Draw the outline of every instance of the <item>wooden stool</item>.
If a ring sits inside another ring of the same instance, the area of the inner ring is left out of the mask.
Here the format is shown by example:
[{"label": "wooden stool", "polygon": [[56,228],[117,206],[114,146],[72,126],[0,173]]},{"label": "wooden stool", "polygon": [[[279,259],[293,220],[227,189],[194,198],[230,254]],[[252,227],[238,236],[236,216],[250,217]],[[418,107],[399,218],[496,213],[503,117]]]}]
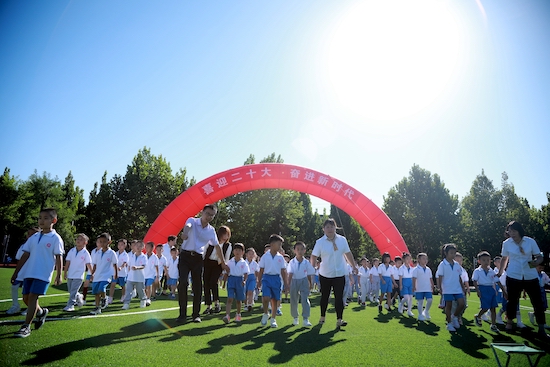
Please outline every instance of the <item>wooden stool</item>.
[{"label": "wooden stool", "polygon": [[[528,360],[531,367],[535,367],[539,362],[541,358],[545,355],[545,352],[541,350],[535,349],[523,344],[513,343],[491,343],[491,347],[495,356],[498,366],[503,367],[496,352],[496,349],[500,350],[506,353],[507,357],[506,364],[505,366],[508,367],[510,359],[513,354],[522,354],[526,356]],[[530,356],[538,355],[533,365],[532,361]]]}]

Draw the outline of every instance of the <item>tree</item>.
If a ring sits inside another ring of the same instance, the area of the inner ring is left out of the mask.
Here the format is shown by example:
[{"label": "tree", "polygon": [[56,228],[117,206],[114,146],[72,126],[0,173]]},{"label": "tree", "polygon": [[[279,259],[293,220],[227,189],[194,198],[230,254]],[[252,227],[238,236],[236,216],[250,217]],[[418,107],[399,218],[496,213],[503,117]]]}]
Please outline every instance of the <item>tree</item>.
[{"label": "tree", "polygon": [[420,252],[426,252],[431,261],[435,261],[440,258],[440,247],[444,244],[450,242],[457,230],[458,221],[457,212],[459,198],[455,195],[451,195],[437,174],[433,175],[428,171],[414,164],[409,172],[409,176],[402,179],[397,185],[390,189],[388,196],[384,198],[383,209],[392,220],[403,236],[406,243],[413,256]]}]

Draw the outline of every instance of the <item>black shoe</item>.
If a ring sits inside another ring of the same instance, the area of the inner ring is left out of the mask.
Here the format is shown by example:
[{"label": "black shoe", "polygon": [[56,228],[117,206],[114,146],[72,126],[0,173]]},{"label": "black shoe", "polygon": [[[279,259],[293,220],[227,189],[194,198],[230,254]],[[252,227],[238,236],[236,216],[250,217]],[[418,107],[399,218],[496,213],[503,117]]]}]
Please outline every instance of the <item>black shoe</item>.
[{"label": "black shoe", "polygon": [[105,309],[107,306],[108,305],[107,298],[104,298],[100,300],[100,307],[101,309]]},{"label": "black shoe", "polygon": [[541,340],[550,341],[550,335],[548,334],[543,330],[539,330],[537,333],[537,335]]},{"label": "black shoe", "polygon": [[205,309],[202,314],[205,315],[212,314],[212,310],[211,307],[209,307]]},{"label": "black shoe", "polygon": [[213,311],[213,313],[219,313],[221,312],[221,308],[220,305],[216,305]]},{"label": "black shoe", "polygon": [[49,312],[50,311],[46,308],[42,308],[42,314],[39,316],[37,316],[37,320],[35,323],[35,330],[37,330],[45,323],[46,317]]},{"label": "black shoe", "polygon": [[187,318],[185,316],[183,317],[178,317],[176,320],[177,323],[182,324],[186,323],[187,322]]}]

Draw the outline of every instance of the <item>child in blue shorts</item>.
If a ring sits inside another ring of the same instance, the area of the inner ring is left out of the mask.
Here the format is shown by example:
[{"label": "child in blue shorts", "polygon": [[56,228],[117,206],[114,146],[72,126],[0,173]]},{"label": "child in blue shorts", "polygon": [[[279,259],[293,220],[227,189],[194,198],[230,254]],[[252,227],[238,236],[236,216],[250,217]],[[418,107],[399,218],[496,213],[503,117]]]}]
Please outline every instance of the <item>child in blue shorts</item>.
[{"label": "child in blue shorts", "polygon": [[412,312],[413,304],[413,287],[412,283],[413,273],[413,269],[410,265],[412,259],[410,253],[403,253],[402,259],[404,264],[399,268],[399,294],[403,297],[403,301],[399,305],[399,313],[403,313],[403,306],[406,302],[407,306],[407,312],[408,316],[413,317],[416,315]]},{"label": "child in blue shorts", "polygon": [[378,272],[380,279],[380,299],[378,307],[380,312],[382,312],[382,304],[384,295],[386,295],[386,303],[385,308],[391,312],[391,295],[393,288],[397,287],[397,285],[392,277],[393,269],[390,264],[391,258],[390,254],[387,252],[385,252],[382,257],[382,263],[378,267]]},{"label": "child in blue shorts", "polygon": [[246,261],[249,267],[249,271],[245,286],[246,296],[246,307],[249,312],[251,311],[254,304],[254,292],[257,286],[256,276],[259,271],[259,265],[255,260],[257,256],[254,248],[248,248],[246,254],[247,258]]},{"label": "child in blue shorts", "polygon": [[[443,299],[445,303],[445,309],[447,325],[446,327],[448,331],[453,332],[460,328],[459,318],[465,306],[464,295],[465,291],[461,276],[463,269],[458,262],[454,260],[456,253],[456,246],[453,244],[447,244],[442,247],[442,253],[443,259],[439,265],[436,274],[438,288],[441,290]],[[451,312],[454,300],[458,303],[454,313]]]},{"label": "child in blue shorts", "polygon": [[472,278],[477,294],[480,299],[481,309],[478,314],[474,315],[474,321],[477,326],[482,326],[480,314],[481,315],[490,310],[491,314],[491,323],[490,330],[496,333],[500,333],[496,325],[496,307],[498,306],[497,299],[497,290],[495,286],[502,288],[504,298],[507,298],[507,294],[505,289],[501,285],[498,277],[494,270],[490,268],[491,256],[487,251],[482,251],[477,255],[477,259],[480,266],[474,270]]},{"label": "child in blue shorts", "polygon": [[[430,316],[429,312],[433,299],[433,290],[434,286],[433,279],[433,275],[431,269],[427,266],[428,258],[426,253],[419,253],[417,256],[418,265],[414,268],[412,282],[413,280],[413,293],[414,293],[418,303],[417,307],[419,312],[418,321],[430,320]],[[424,299],[426,299],[426,306],[424,309]]]},{"label": "child in blue shorts", "polygon": [[286,267],[286,263],[283,256],[278,252],[284,240],[280,235],[272,234],[269,240],[269,252],[264,253],[260,260],[259,266],[260,268],[258,280],[262,285],[262,290],[263,296],[262,300],[264,313],[261,320],[261,325],[266,325],[269,318],[268,311],[268,304],[271,303],[271,327],[277,328],[276,318],[277,304],[281,297],[281,277],[287,290],[288,286]]},{"label": "child in blue shorts", "polygon": [[244,286],[249,272],[249,267],[247,263],[243,258],[244,252],[244,245],[241,243],[236,243],[233,247],[233,253],[234,257],[228,261],[227,266],[229,269],[228,273],[227,288],[228,299],[226,305],[226,316],[224,316],[223,320],[227,325],[230,321],[230,314],[233,301],[236,298],[237,310],[235,321],[240,323],[241,319],[241,311],[242,303],[246,298]]},{"label": "child in blue shorts", "polygon": [[23,246],[23,254],[17,265],[16,269],[11,279],[11,283],[14,284],[20,275],[23,280],[23,300],[27,304],[28,308],[25,321],[21,328],[13,336],[23,338],[30,336],[30,324],[37,315],[37,320],[35,324],[35,330],[39,329],[44,323],[49,309],[39,307],[38,299],[40,295],[45,295],[52,277],[55,266],[56,272],[55,285],[61,285],[61,274],[63,266],[63,261],[62,257],[64,250],[63,240],[61,238],[53,228],[53,226],[57,221],[57,213],[55,209],[51,208],[40,210],[38,221],[38,225],[41,230],[30,237]]},{"label": "child in blue shorts", "polygon": [[118,270],[117,266],[118,260],[116,254],[109,246],[111,242],[111,236],[107,233],[103,233],[98,236],[97,240],[100,244],[101,248],[93,259],[93,267],[91,281],[92,279],[92,292],[95,296],[95,309],[89,313],[95,315],[101,314],[101,310],[106,308],[108,304],[106,294],[106,290],[113,277],[113,268],[114,270],[114,278],[118,279]]}]

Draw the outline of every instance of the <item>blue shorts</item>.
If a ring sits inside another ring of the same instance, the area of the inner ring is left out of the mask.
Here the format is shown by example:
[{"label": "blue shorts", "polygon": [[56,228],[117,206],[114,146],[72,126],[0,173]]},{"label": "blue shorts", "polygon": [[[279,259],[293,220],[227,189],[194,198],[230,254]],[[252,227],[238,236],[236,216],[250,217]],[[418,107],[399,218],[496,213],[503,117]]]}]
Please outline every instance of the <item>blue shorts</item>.
[{"label": "blue shorts", "polygon": [[[393,285],[391,277],[387,276],[384,276],[380,278],[380,289],[381,293],[391,293],[392,291]],[[385,284],[381,281],[384,280],[385,282]]]},{"label": "blue shorts", "polygon": [[109,285],[110,282],[108,281],[101,281],[97,282],[93,282],[92,285],[92,294],[94,294],[105,293],[108,285]]},{"label": "blue shorts", "polygon": [[479,285],[478,287],[480,291],[481,295],[480,301],[482,310],[483,309],[488,309],[495,308],[499,305],[498,304],[496,300],[496,290],[491,286],[483,285]]},{"label": "blue shorts", "polygon": [[91,279],[91,274],[87,274],[85,280],[90,281]]},{"label": "blue shorts", "polygon": [[33,278],[27,278],[23,280],[23,288],[22,293],[23,295],[32,293],[35,294],[41,295],[45,295],[49,286],[50,283],[45,281]]},{"label": "blue shorts", "polygon": [[416,292],[415,294],[415,298],[418,300],[428,299],[432,299],[432,292]]},{"label": "blue shorts", "polygon": [[126,283],[126,278],[124,277],[119,277],[115,280],[113,275],[112,279],[112,283],[117,284],[122,287],[124,287]]},{"label": "blue shorts", "polygon": [[149,278],[145,279],[145,286],[148,287],[146,286],[151,286],[154,282],[156,278],[156,277],[154,278]]},{"label": "blue shorts", "polygon": [[315,275],[314,276],[314,282],[315,284],[319,284],[320,282],[319,275],[317,274]]},{"label": "blue shorts", "polygon": [[277,300],[277,301],[281,299],[281,279],[279,275],[264,274],[262,278],[262,293],[263,297],[266,297]]},{"label": "blue shorts", "polygon": [[245,290],[246,292],[253,291],[256,287],[256,283],[257,285],[255,274],[248,274],[247,280],[246,281]]},{"label": "blue shorts", "polygon": [[413,294],[412,289],[412,278],[402,278],[402,288],[400,292],[400,294],[401,296],[406,295],[411,295]]},{"label": "blue shorts", "polygon": [[463,299],[464,298],[464,294],[462,293],[458,293],[460,294],[443,294],[443,297],[444,301],[455,301],[459,299]]},{"label": "blue shorts", "polygon": [[235,299],[238,301],[245,301],[245,293],[243,283],[243,276],[229,276],[227,283],[227,289],[228,299]]},{"label": "blue shorts", "polygon": [[169,286],[173,286],[177,285],[178,279],[176,278],[171,278],[169,276],[166,282],[167,285]]}]

